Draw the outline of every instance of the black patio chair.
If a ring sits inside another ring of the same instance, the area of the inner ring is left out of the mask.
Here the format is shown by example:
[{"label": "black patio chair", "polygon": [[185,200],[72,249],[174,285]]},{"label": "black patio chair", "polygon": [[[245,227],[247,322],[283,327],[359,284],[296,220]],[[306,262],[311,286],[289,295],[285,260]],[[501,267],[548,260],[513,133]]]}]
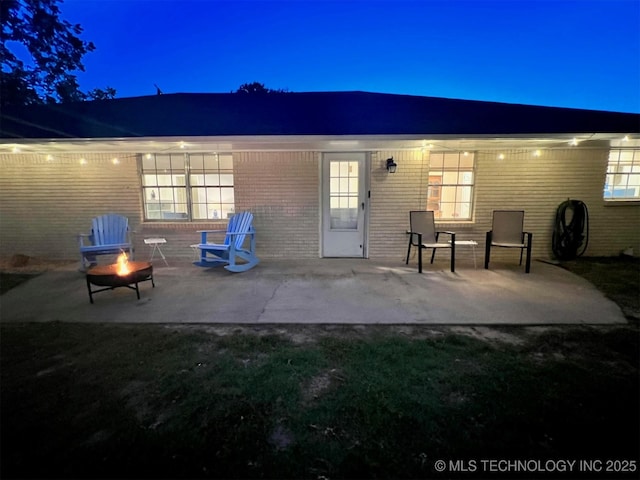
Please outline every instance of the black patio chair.
[{"label": "black patio chair", "polygon": [[[410,222],[409,241],[406,262],[408,264],[412,245],[418,248],[418,271],[422,274],[422,249],[433,249],[431,260],[433,264],[437,248],[443,248],[450,249],[451,253],[451,272],[455,272],[455,233],[448,231],[435,231],[434,211],[410,211]],[[439,242],[439,236],[441,233],[450,235],[450,241],[446,242]]]},{"label": "black patio chair", "polygon": [[497,210],[493,212],[492,230],[486,233],[485,258],[485,269],[489,268],[491,247],[512,248],[516,248],[520,249],[520,261],[519,265],[522,265],[523,253],[526,248],[527,253],[525,270],[526,274],[530,272],[532,237],[532,232],[525,232],[523,228],[525,211],[520,210]]}]

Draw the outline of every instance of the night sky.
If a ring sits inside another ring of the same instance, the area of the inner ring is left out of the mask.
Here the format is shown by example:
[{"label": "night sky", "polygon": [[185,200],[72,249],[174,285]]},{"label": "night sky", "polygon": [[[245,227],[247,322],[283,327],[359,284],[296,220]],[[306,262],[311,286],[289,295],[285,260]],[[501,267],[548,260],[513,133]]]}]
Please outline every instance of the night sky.
[{"label": "night sky", "polygon": [[78,74],[82,90],[112,86],[120,97],[156,94],[156,83],[164,93],[193,92],[231,92],[242,84],[257,81],[272,89],[286,89],[292,92],[354,90],[630,112],[640,112],[640,0],[509,0],[495,1],[419,0],[409,1],[387,0],[283,0],[279,1],[217,0],[66,0],[61,5],[62,17],[85,28],[81,38],[95,43],[97,50],[83,57],[87,72]]}]

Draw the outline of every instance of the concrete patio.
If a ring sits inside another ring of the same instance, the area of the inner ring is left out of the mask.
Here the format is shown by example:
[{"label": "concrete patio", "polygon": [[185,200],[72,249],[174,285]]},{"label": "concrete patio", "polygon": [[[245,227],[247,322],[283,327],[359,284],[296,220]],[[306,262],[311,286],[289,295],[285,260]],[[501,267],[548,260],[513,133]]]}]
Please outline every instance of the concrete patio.
[{"label": "concrete patio", "polygon": [[348,259],[320,259],[301,261],[264,261],[249,272],[233,274],[221,268],[205,269],[188,264],[166,266],[161,262],[154,262],[155,289],[149,281],[140,283],[140,301],[133,290],[121,288],[94,294],[94,304],[90,304],[84,275],[71,266],[47,272],[9,291],[0,297],[0,321],[4,322],[169,323],[308,324],[445,324],[472,325],[622,324],[627,322],[618,306],[609,300],[587,281],[561,268],[542,262],[533,262],[531,273],[527,275],[516,265],[493,264],[491,269],[460,268],[454,273],[448,271],[446,262],[427,266],[423,274],[418,274],[415,266]]}]

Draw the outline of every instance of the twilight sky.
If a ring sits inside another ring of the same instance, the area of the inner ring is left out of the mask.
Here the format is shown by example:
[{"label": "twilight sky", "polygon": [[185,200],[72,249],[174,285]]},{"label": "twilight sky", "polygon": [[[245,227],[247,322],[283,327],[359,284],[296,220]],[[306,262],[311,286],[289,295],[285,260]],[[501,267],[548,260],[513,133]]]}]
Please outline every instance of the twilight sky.
[{"label": "twilight sky", "polygon": [[120,97],[156,94],[155,83],[166,93],[191,92],[231,92],[242,84],[257,81],[270,88],[299,92],[354,90],[593,109],[640,113],[640,0],[411,0],[66,0],[60,6],[63,18],[83,26],[82,39],[95,43],[97,50],[84,56],[86,72],[79,75],[82,90],[112,86]]}]

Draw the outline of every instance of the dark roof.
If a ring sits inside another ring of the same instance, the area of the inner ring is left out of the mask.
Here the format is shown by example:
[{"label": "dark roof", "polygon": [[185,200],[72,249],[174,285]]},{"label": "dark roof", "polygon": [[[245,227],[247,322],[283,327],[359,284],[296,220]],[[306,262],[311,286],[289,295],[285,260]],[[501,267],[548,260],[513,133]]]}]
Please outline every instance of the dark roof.
[{"label": "dark roof", "polygon": [[169,94],[64,104],[38,105],[4,109],[0,115],[0,138],[102,138],[183,136],[314,135],[503,135],[581,133],[632,133],[640,131],[640,114],[623,113],[403,95],[357,92],[310,92],[303,93],[237,94]]}]

